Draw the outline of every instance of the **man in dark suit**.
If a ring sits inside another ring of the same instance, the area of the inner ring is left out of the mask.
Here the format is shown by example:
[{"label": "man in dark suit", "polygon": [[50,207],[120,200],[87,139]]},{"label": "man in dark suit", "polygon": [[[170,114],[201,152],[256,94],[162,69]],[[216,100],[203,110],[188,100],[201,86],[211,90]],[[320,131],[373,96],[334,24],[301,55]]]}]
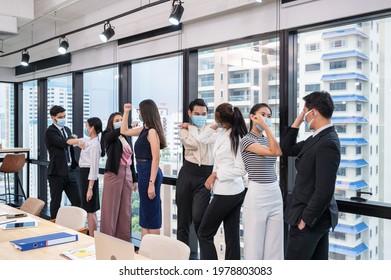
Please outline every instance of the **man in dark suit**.
[{"label": "man in dark suit", "polygon": [[77,170],[78,164],[75,159],[73,146],[67,145],[67,140],[73,137],[71,130],[67,127],[65,125],[66,110],[61,106],[54,105],[50,110],[50,115],[53,122],[46,130],[45,139],[46,146],[49,153],[48,179],[49,183],[51,199],[50,204],[50,208],[51,218],[55,219],[59,208],[60,208],[63,190],[66,194],[73,206],[81,207],[81,194],[77,176]]},{"label": "man in dark suit", "polygon": [[[321,91],[312,93],[304,97],[305,105],[303,110],[288,129],[281,146],[284,156],[295,156],[296,176],[294,188],[284,213],[284,221],[290,225],[285,259],[308,260],[314,259],[319,260],[328,259],[329,245],[328,235],[330,228],[334,229],[338,220],[338,210],[334,195],[336,178],[340,160],[340,144],[339,139],[331,120],[334,109],[332,98],[328,92]],[[299,128],[304,120],[313,134],[304,141],[296,143]]]}]

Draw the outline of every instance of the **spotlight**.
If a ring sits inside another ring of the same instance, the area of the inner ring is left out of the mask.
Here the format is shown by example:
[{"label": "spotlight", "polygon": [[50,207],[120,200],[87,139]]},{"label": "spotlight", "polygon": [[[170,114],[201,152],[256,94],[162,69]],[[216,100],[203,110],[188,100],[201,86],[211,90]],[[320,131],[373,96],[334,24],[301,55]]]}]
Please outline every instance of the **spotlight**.
[{"label": "spotlight", "polygon": [[22,55],[21,64],[23,66],[27,66],[29,65],[29,61],[30,57],[28,52],[26,49],[22,51]]},{"label": "spotlight", "polygon": [[100,35],[100,37],[101,41],[106,42],[112,37],[113,37],[115,33],[114,31],[114,27],[112,27],[108,20],[104,25],[104,30]]},{"label": "spotlight", "polygon": [[59,40],[59,46],[58,51],[60,54],[64,54],[66,53],[69,46],[69,45],[68,41],[66,37],[61,37]]},{"label": "spotlight", "polygon": [[178,25],[183,14],[184,10],[183,6],[182,5],[183,2],[180,0],[173,0],[172,5],[171,14],[170,12],[169,20],[171,24]]}]

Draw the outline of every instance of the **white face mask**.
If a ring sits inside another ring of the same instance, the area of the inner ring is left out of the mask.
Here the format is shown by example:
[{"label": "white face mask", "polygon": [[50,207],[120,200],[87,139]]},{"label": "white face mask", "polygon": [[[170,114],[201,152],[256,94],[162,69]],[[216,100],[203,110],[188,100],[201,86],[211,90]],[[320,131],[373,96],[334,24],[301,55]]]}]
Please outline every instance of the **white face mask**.
[{"label": "white face mask", "polygon": [[308,128],[311,129],[311,125],[315,118],[316,118],[316,114],[314,112],[314,115],[310,121],[307,121],[306,119],[307,115],[311,113],[312,112],[314,111],[311,110],[307,112],[304,116],[303,120]]}]

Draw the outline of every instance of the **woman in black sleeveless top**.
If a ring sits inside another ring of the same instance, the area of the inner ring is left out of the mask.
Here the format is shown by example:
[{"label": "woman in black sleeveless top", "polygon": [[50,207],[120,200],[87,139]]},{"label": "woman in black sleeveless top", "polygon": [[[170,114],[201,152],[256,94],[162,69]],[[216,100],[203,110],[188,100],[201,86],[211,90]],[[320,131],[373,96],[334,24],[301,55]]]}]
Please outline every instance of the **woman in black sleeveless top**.
[{"label": "woman in black sleeveless top", "polygon": [[160,155],[160,149],[166,148],[166,142],[157,106],[153,100],[148,99],[143,101],[139,104],[139,110],[140,118],[143,122],[143,127],[141,132],[139,128],[133,129],[128,128],[128,121],[129,113],[132,108],[132,104],[124,104],[124,112],[123,121],[121,127],[121,133],[130,136],[139,136],[135,144],[136,164],[137,162],[138,184],[140,200],[140,218],[139,223],[142,229],[142,237],[146,234],[160,234],[160,230],[162,222],[161,204],[160,195],[160,189],[163,179],[162,171],[159,167]]}]

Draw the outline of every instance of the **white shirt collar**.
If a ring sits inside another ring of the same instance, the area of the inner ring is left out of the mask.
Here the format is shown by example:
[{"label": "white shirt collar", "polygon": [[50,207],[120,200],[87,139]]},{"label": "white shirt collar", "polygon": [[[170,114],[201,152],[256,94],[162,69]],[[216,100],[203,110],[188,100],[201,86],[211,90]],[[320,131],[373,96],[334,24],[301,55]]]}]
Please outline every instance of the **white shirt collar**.
[{"label": "white shirt collar", "polygon": [[313,134],[312,137],[314,137],[322,131],[334,125],[331,123],[326,125],[325,125],[316,130]]}]

